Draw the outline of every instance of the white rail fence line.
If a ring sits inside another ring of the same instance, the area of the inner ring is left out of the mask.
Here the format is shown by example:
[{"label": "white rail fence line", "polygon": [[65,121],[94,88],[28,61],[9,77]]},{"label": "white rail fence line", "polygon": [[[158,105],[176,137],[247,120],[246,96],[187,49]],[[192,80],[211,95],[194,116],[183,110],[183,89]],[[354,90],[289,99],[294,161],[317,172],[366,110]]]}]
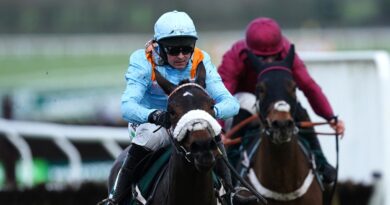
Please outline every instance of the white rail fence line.
[{"label": "white rail fence line", "polygon": [[81,168],[82,163],[80,153],[76,147],[71,142],[99,142],[112,157],[114,159],[119,155],[122,150],[118,143],[130,143],[127,128],[104,127],[98,126],[87,126],[65,125],[50,123],[31,122],[15,121],[0,119],[0,132],[4,134],[9,141],[14,145],[21,155],[22,174],[25,179],[26,186],[31,186],[33,181],[33,176],[31,170],[33,170],[32,153],[30,147],[24,138],[45,139],[52,140],[66,156],[69,162],[69,176],[67,180],[69,184],[80,182],[81,176]]}]

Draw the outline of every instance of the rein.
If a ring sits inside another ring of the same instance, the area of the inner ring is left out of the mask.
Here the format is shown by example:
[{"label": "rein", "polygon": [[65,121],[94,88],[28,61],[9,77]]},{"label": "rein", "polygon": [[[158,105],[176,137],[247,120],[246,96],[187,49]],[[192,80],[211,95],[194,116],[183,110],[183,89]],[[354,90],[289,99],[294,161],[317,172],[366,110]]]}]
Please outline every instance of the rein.
[{"label": "rein", "polygon": [[171,129],[166,129],[167,132],[170,140],[173,145],[174,148],[177,154],[178,154],[185,158],[188,163],[192,164],[193,162],[193,156],[191,152],[186,149],[186,148],[181,145],[174,139]]},{"label": "rein", "polygon": [[[217,148],[219,155],[223,160],[223,161],[227,166],[230,170],[234,177],[242,183],[249,191],[255,195],[259,202],[263,204],[267,204],[267,200],[259,193],[257,192],[255,188],[254,188],[239,175],[235,169],[229,162],[227,158],[220,149],[221,148]],[[185,158],[188,163],[193,164],[194,162],[193,154],[184,147],[178,143],[175,139],[171,129],[166,129],[167,132],[169,136],[169,138],[177,154],[178,154]],[[215,136],[212,140],[217,144]]]},{"label": "rein", "polygon": [[[228,146],[237,144],[241,143],[242,139],[242,137],[238,137],[234,139],[230,138],[238,131],[248,124],[254,121],[259,119],[259,118],[258,114],[255,114],[251,116],[242,121],[236,125],[224,135],[222,135],[222,139],[224,144]],[[318,122],[302,121],[300,122],[296,122],[297,127],[302,128],[298,131],[301,132],[308,132],[313,133],[312,131],[306,130],[304,129],[307,128],[313,127],[317,126],[326,125],[334,124],[333,123],[327,122]],[[335,132],[314,132],[314,134],[321,135],[329,135],[333,136],[337,135],[338,136],[339,134]]]},{"label": "rein", "polygon": [[257,114],[255,114],[251,116],[242,121],[236,125],[224,135],[222,133],[222,138],[223,144],[227,145],[227,146],[236,144],[241,143],[241,137],[239,137],[235,139],[231,139],[232,135],[235,134],[235,133],[246,125],[258,119],[259,119]]},{"label": "rein", "polygon": [[[335,136],[336,152],[336,165],[335,170],[336,168],[336,174],[335,183],[333,185],[331,192],[329,203],[329,205],[333,204],[332,203],[333,196],[334,196],[337,185],[338,178],[339,166],[339,133],[336,132]],[[338,122],[338,118],[337,116],[333,119],[335,119],[335,124],[339,123]]]}]

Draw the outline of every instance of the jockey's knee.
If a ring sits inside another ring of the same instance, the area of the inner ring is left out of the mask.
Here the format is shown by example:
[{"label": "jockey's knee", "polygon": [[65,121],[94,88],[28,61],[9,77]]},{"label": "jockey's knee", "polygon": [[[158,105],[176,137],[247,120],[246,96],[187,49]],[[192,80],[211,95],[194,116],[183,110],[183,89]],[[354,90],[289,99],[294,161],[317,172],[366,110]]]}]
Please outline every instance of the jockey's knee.
[{"label": "jockey's knee", "polygon": [[236,97],[240,104],[240,108],[245,110],[252,114],[256,114],[256,97],[254,94],[247,92],[239,92],[234,95],[234,97]]},{"label": "jockey's knee", "polygon": [[226,119],[224,125],[224,129],[225,131],[229,131],[232,127],[233,126],[250,116],[256,114],[256,97],[254,94],[247,92],[239,92],[234,95],[234,97],[238,100],[240,104],[240,108],[239,112],[236,116]]},{"label": "jockey's knee", "polygon": [[132,139],[132,143],[142,146],[149,150],[154,151],[155,151],[161,148],[169,145],[170,141],[166,131],[165,128],[160,128],[158,131],[159,126],[150,123],[146,123],[138,126],[136,130],[136,134],[133,140]]},{"label": "jockey's knee", "polygon": [[298,121],[311,121],[310,117],[307,111],[301,104],[301,103],[298,102],[297,105],[295,116],[295,120]]}]

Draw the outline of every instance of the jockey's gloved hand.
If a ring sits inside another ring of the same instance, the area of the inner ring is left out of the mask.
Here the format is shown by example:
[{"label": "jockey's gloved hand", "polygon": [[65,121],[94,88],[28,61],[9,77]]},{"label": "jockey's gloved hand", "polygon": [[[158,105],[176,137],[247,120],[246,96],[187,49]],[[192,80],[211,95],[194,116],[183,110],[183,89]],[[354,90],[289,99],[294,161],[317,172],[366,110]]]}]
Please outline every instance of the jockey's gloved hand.
[{"label": "jockey's gloved hand", "polygon": [[328,121],[331,123],[331,127],[339,134],[343,137],[345,129],[345,126],[343,121],[336,116],[334,116]]},{"label": "jockey's gloved hand", "polygon": [[162,127],[169,128],[171,125],[170,120],[168,112],[160,110],[154,110],[148,117],[148,122],[153,123],[157,125],[164,126]]}]

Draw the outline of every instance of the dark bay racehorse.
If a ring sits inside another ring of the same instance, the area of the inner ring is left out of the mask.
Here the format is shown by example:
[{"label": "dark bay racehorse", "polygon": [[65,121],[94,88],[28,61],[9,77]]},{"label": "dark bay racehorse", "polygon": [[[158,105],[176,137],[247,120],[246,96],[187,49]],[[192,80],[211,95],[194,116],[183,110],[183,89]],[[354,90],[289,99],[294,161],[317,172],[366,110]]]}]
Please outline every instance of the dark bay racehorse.
[{"label": "dark bay racehorse", "polygon": [[298,139],[297,130],[294,121],[295,110],[298,105],[296,93],[296,86],[292,74],[291,69],[294,58],[294,46],[292,45],[288,55],[284,60],[270,63],[264,63],[259,60],[257,56],[249,52],[247,53],[250,61],[255,65],[258,75],[256,87],[256,95],[258,102],[258,114],[262,123],[262,128],[260,134],[259,147],[251,153],[251,161],[250,166],[246,171],[246,176],[251,183],[261,194],[267,198],[269,204],[298,205],[317,205],[322,204],[322,191],[319,182],[317,181],[312,168],[314,162],[311,161],[310,155],[306,156]]},{"label": "dark bay racehorse", "polygon": [[[213,117],[214,113],[213,109],[214,103],[213,99],[209,96],[205,90],[205,71],[204,67],[199,67],[195,83],[184,82],[177,86],[172,84],[164,78],[156,70],[156,79],[165,92],[169,95],[168,100],[168,109],[172,126],[168,131],[172,138],[172,150],[167,167],[161,177],[161,179],[156,188],[154,196],[149,204],[162,205],[216,205],[217,201],[214,188],[214,184],[212,172],[218,152],[216,143],[214,137],[220,133],[221,129],[218,123]],[[116,175],[118,171],[116,167],[121,164],[117,161],[110,173],[109,186],[112,186]]]}]

